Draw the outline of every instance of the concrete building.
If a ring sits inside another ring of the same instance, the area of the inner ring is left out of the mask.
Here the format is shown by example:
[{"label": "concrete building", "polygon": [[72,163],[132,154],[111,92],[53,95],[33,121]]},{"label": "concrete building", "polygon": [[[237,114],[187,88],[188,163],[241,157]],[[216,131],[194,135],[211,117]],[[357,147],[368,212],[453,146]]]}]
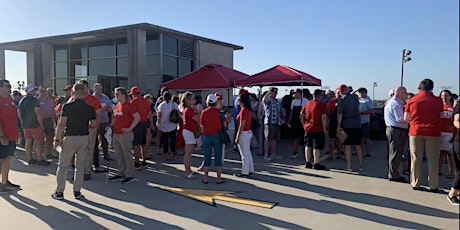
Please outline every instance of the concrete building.
[{"label": "concrete building", "polygon": [[146,23],[137,24],[97,30],[72,34],[54,36],[2,43],[0,43],[0,79],[5,79],[5,50],[27,52],[27,84],[42,85],[54,88],[59,95],[62,88],[69,84],[73,84],[80,79],[87,79],[91,85],[96,82],[102,82],[106,95],[111,95],[111,90],[117,86],[129,87],[133,85],[139,86],[144,91],[151,88],[156,94],[159,84],[188,73],[210,63],[214,63],[233,68],[233,51],[243,49],[243,47],[166,28]]}]

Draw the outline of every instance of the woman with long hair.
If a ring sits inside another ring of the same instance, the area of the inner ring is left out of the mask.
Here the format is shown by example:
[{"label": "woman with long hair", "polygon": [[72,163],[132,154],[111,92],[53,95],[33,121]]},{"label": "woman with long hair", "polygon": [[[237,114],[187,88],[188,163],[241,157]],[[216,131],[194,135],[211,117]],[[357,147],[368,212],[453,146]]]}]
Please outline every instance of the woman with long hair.
[{"label": "woman with long hair", "polygon": [[453,180],[451,189],[449,192],[447,197],[451,204],[455,205],[459,205],[459,201],[460,179],[460,143],[459,145],[460,139],[460,106],[457,99],[454,107],[453,116],[453,124],[456,130],[457,131],[453,142],[453,146],[455,165],[455,176]]},{"label": "woman with long hair", "polygon": [[446,177],[449,179],[453,179],[455,170],[454,158],[452,150],[453,133],[454,127],[452,121],[453,108],[452,104],[453,100],[452,99],[452,95],[451,91],[447,90],[442,90],[440,94],[440,98],[442,99],[443,103],[443,112],[442,112],[440,125],[442,126],[441,133],[441,144],[439,160],[438,169],[438,174],[442,176],[442,167],[444,162],[447,157],[449,166],[449,175]]},{"label": "woman with long hair", "polygon": [[[171,101],[172,96],[169,92],[165,92],[163,98],[164,96],[164,102],[161,103],[158,108],[158,122],[157,120],[158,129],[162,131],[161,141],[163,145],[163,154],[165,154],[165,160],[169,155],[169,160],[173,160],[176,150],[176,141],[177,123],[171,122],[169,118],[173,110],[179,110],[178,106],[175,102]],[[170,146],[170,150],[169,148],[168,144]]]},{"label": "woman with long hair", "polygon": [[248,94],[241,94],[238,99],[238,103],[242,109],[237,116],[238,128],[235,140],[235,144],[237,144],[241,157],[242,165],[242,169],[241,173],[234,174],[238,177],[248,177],[254,173],[254,165],[252,155],[250,148],[250,143],[252,136],[251,125],[252,119],[251,108],[251,104],[250,99]]},{"label": "woman with long hair", "polygon": [[184,108],[183,113],[183,129],[182,133],[184,138],[185,143],[184,154],[185,178],[190,179],[194,179],[198,177],[194,174],[191,169],[191,154],[193,153],[194,147],[197,142],[197,137],[196,139],[194,134],[199,128],[199,117],[197,113],[193,107],[195,104],[195,98],[193,92],[186,92],[181,94],[180,98],[181,106]]}]

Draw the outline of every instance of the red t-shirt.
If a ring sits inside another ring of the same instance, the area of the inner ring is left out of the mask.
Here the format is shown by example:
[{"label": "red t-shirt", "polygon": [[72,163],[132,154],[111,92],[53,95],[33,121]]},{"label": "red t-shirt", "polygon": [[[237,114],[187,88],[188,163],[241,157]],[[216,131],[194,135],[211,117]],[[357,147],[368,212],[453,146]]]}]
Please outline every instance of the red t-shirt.
[{"label": "red t-shirt", "polygon": [[146,122],[148,118],[148,115],[150,111],[150,103],[145,98],[141,97],[135,97],[132,101],[131,99],[131,104],[133,104],[135,106],[136,110],[140,115],[140,121],[138,122]]},{"label": "red t-shirt", "polygon": [[443,105],[443,111],[441,114],[441,119],[440,123],[441,127],[441,132],[447,132],[451,133],[454,128],[454,126],[452,120],[453,113],[453,109],[452,105]]},{"label": "red t-shirt", "polygon": [[432,92],[421,91],[421,92],[409,100],[406,105],[405,112],[409,113],[411,117],[410,122],[409,136],[440,136],[441,128],[440,122],[441,118],[441,114],[443,110],[443,104],[441,98],[434,96]]},{"label": "red t-shirt", "polygon": [[243,107],[241,107],[241,110],[237,116],[238,125],[239,124],[241,124],[241,121],[244,120],[246,121],[245,125],[243,129],[243,131],[247,131],[251,130],[252,115],[250,111],[247,109]]},{"label": "red t-shirt", "polygon": [[133,115],[137,112],[135,106],[133,105],[128,101],[124,102],[126,103],[121,104],[119,103],[117,104],[113,113],[114,118],[112,126],[113,126],[113,133],[118,134],[119,134],[123,133],[122,128],[129,128],[132,123],[134,119]]},{"label": "red t-shirt", "polygon": [[305,119],[305,122],[303,126],[305,131],[310,132],[323,132],[322,115],[327,115],[327,108],[325,104],[320,101],[316,100],[311,100],[305,104],[301,111]]},{"label": "red t-shirt", "polygon": [[201,124],[204,128],[202,132],[203,135],[212,135],[218,133],[222,126],[222,124],[220,120],[220,111],[216,108],[205,108],[201,113],[200,120]]},{"label": "red t-shirt", "polygon": [[332,114],[332,113],[335,109],[337,105],[338,98],[333,98],[330,100],[329,101],[327,105],[327,113],[328,115]]},{"label": "red t-shirt", "polygon": [[196,131],[198,128],[198,123],[194,120],[193,119],[194,116],[197,115],[196,111],[192,108],[187,108],[189,107],[185,108],[183,114],[184,118],[183,122],[184,126],[184,130],[185,129],[192,132]]},{"label": "red t-shirt", "polygon": [[14,103],[11,97],[7,97],[5,98],[1,96],[0,97],[0,122],[5,136],[8,141],[13,141],[18,139],[18,133],[17,108]]},{"label": "red t-shirt", "polygon": [[[90,94],[87,94],[83,99],[86,103],[92,106],[95,111],[99,110],[97,109],[101,110],[102,108],[101,104],[98,98]],[[90,125],[87,127],[91,128],[95,128],[94,126]],[[99,121],[100,120],[96,121],[99,122]]]}]

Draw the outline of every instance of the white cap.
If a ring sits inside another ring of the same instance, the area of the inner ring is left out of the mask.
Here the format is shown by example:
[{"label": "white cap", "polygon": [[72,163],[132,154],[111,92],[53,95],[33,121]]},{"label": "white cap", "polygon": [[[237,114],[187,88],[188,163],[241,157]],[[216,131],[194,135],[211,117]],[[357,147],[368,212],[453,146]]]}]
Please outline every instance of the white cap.
[{"label": "white cap", "polygon": [[38,89],[36,88],[38,87],[31,85],[27,85],[25,89],[26,92],[34,90]]},{"label": "white cap", "polygon": [[394,91],[392,88],[388,93],[389,96],[393,96],[394,95]]},{"label": "white cap", "polygon": [[217,102],[217,98],[215,94],[209,94],[207,97],[206,102],[210,103],[214,103]]}]

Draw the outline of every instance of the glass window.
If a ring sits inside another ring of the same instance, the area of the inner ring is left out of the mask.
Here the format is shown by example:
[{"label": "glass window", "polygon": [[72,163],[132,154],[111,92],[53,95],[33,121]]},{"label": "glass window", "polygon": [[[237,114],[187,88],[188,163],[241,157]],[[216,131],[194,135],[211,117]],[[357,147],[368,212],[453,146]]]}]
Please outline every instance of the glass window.
[{"label": "glass window", "polygon": [[67,78],[68,76],[68,69],[67,62],[56,62],[55,65],[55,77],[58,78]]},{"label": "glass window", "polygon": [[87,53],[86,44],[75,44],[70,46],[70,59],[73,60],[83,59],[87,59]]},{"label": "glass window", "polygon": [[117,75],[120,76],[127,76],[128,74],[128,58],[126,57],[121,57],[117,58]]},{"label": "glass window", "polygon": [[70,84],[74,84],[75,81],[74,78],[69,79],[67,78],[63,79],[55,79],[54,81],[54,85],[55,89],[53,90],[55,91],[57,95],[64,95],[64,93],[62,89],[66,86]]},{"label": "glass window", "polygon": [[117,40],[117,56],[126,56],[128,55],[128,51],[127,40],[125,39],[121,39]]},{"label": "glass window", "polygon": [[[160,75],[156,74],[147,74],[146,77],[146,85],[148,86],[147,88],[153,89],[157,89],[161,88],[159,86],[162,82],[162,77]],[[155,92],[154,90],[154,94],[159,92]],[[152,95],[156,97],[158,96],[156,95]]]},{"label": "glass window", "polygon": [[70,64],[70,75],[74,77],[81,77],[88,76],[87,63],[87,61],[85,60],[81,61],[81,60],[77,61],[71,61]]},{"label": "glass window", "polygon": [[193,71],[193,64],[192,60],[186,59],[181,58],[180,60],[179,75],[180,76],[187,74]]},{"label": "glass window", "polygon": [[161,71],[159,70],[160,62],[159,55],[147,55],[146,62],[146,73],[149,74],[157,74]]},{"label": "glass window", "polygon": [[158,54],[159,52],[159,44],[158,35],[156,34],[152,35],[147,35],[147,39],[146,43],[147,53],[150,54]]},{"label": "glass window", "polygon": [[64,47],[58,47],[60,48],[55,48],[55,61],[67,61],[67,49]]},{"label": "glass window", "polygon": [[165,35],[163,37],[163,53],[172,55],[177,56],[178,54],[178,39],[176,38]]},{"label": "glass window", "polygon": [[178,74],[178,58],[165,55],[163,55],[163,71],[165,75],[170,75],[177,76]]},{"label": "glass window", "polygon": [[90,76],[97,75],[115,75],[115,62],[114,58],[106,58],[108,59],[103,59],[89,60],[88,62],[89,70],[89,74]]},{"label": "glass window", "polygon": [[115,54],[114,41],[112,40],[108,41],[104,41],[92,43],[89,43],[89,58],[96,58],[107,57],[111,57],[115,56]]}]

